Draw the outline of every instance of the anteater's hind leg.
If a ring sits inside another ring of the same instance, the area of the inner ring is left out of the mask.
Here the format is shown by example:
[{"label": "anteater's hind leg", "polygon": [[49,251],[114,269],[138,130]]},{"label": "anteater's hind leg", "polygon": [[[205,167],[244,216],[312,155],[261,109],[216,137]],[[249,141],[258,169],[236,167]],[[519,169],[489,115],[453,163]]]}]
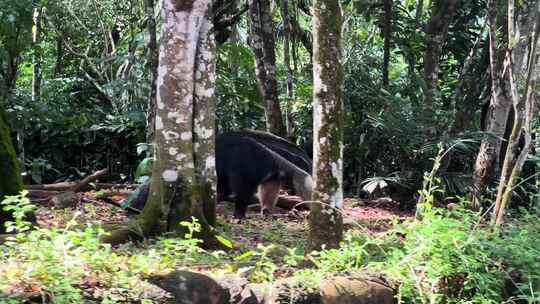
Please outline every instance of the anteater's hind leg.
[{"label": "anteater's hind leg", "polygon": [[277,202],[281,185],[279,178],[273,178],[266,181],[258,186],[258,197],[260,202],[261,212],[262,215],[267,216],[272,215]]}]

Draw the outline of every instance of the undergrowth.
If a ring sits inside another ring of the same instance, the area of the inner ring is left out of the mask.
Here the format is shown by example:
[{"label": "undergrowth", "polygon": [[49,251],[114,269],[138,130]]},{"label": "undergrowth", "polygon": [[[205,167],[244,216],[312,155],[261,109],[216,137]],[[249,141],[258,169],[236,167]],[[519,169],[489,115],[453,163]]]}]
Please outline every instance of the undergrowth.
[{"label": "undergrowth", "polygon": [[[540,225],[537,212],[520,212],[498,230],[485,223],[482,215],[456,206],[452,210],[425,207],[420,218],[401,223],[393,223],[393,228],[385,233],[374,235],[363,233],[356,229],[349,230],[340,247],[305,254],[303,247],[287,246],[272,243],[226,253],[222,251],[206,251],[197,247],[200,241],[191,237],[199,227],[196,222],[184,222],[190,232],[182,239],[164,237],[139,244],[127,244],[114,249],[97,241],[105,231],[90,225],[80,229],[74,217],[65,228],[25,228],[26,222],[17,219],[10,224],[21,233],[9,237],[0,247],[0,303],[17,303],[16,299],[5,296],[27,291],[45,291],[53,295],[57,303],[79,303],[88,298],[84,291],[93,285],[102,293],[91,296],[103,303],[113,303],[145,299],[142,291],[147,284],[141,278],[150,273],[165,272],[180,268],[209,271],[215,273],[234,273],[246,275],[252,282],[272,282],[285,275],[293,275],[297,281],[309,288],[317,287],[328,275],[364,271],[382,273],[396,290],[399,303],[519,303],[540,303]],[[25,197],[10,197],[6,202],[17,217],[24,217]],[[267,238],[273,241],[280,238],[274,235]],[[306,257],[310,262],[311,267],[306,267]]]}]

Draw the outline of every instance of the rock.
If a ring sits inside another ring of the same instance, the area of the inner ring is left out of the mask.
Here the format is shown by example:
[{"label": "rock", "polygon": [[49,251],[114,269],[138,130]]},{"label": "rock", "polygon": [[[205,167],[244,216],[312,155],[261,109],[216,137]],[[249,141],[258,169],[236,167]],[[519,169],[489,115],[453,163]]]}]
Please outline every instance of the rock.
[{"label": "rock", "polygon": [[229,291],[230,297],[230,303],[247,303],[249,302],[244,302],[243,295],[244,290],[248,282],[246,278],[234,275],[226,275],[216,280],[218,284]]},{"label": "rock", "polygon": [[338,276],[324,282],[321,287],[322,303],[327,304],[392,304],[396,303],[392,289],[386,286],[382,282],[363,277],[348,277]]},{"label": "rock", "polygon": [[277,298],[275,303],[292,304],[322,304],[322,298],[320,292],[317,288],[309,288],[296,281],[295,279],[290,278],[282,280],[276,288],[278,289],[278,293]]},{"label": "rock", "polygon": [[230,304],[230,296],[229,291],[222,287],[215,281],[211,278],[203,274],[192,272],[179,270],[163,275],[153,275],[146,277],[146,280],[155,285],[171,293],[174,297],[177,304]]},{"label": "rock", "polygon": [[247,284],[241,294],[242,298],[241,302],[231,302],[237,304],[258,304],[275,303],[271,299],[272,292],[270,292],[269,285],[266,283],[262,283],[258,284]]},{"label": "rock", "polygon": [[66,191],[51,197],[51,201],[54,205],[55,208],[63,209],[64,208],[70,208],[75,206],[79,201],[79,195],[76,193],[72,191]]}]

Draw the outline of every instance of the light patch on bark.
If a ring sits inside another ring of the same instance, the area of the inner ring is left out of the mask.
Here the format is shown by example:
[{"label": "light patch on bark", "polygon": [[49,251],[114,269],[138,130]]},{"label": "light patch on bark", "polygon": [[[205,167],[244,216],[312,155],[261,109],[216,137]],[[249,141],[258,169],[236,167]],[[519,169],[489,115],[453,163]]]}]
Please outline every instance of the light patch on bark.
[{"label": "light patch on bark", "polygon": [[178,148],[172,147],[170,147],[169,150],[169,154],[172,156],[174,156],[178,154]]},{"label": "light patch on bark", "polygon": [[184,141],[191,140],[192,138],[192,132],[182,132],[180,135],[180,139]]},{"label": "light patch on bark", "polygon": [[158,130],[164,129],[163,128],[164,126],[162,120],[160,116],[156,116],[155,121],[155,129]]},{"label": "light patch on bark", "polygon": [[163,170],[162,176],[164,180],[165,181],[170,183],[175,182],[178,180],[178,171],[176,170],[165,170],[164,172]]},{"label": "light patch on bark", "polygon": [[176,155],[176,158],[175,159],[179,162],[180,162],[184,161],[187,157],[187,155],[181,153],[181,154]]},{"label": "light patch on bark", "polygon": [[163,136],[166,141],[170,140],[174,140],[180,138],[180,136],[177,132],[169,130],[165,131],[163,131]]},{"label": "light patch on bark", "polygon": [[215,168],[215,157],[211,155],[209,155],[206,159],[205,163],[205,167],[207,170],[211,170]]},{"label": "light patch on bark", "polygon": [[180,124],[183,123],[187,123],[187,118],[186,116],[181,114],[180,112],[176,111],[172,111],[168,113],[167,116],[169,119],[173,119],[176,123]]}]

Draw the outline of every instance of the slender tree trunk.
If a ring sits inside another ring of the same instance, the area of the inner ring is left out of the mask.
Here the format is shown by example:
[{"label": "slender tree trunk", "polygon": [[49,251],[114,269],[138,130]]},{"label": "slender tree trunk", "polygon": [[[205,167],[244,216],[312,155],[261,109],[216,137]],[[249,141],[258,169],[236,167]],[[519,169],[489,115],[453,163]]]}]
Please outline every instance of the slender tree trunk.
[{"label": "slender tree trunk", "polygon": [[[488,80],[489,54],[489,45],[487,37],[483,39],[481,34],[478,38],[478,43],[472,48],[469,56],[464,64],[460,81],[454,95],[454,118],[448,130],[449,135],[456,135],[468,129],[472,122],[475,114],[481,107],[483,99],[482,96],[486,89],[490,84]],[[476,54],[482,44],[480,55]],[[486,40],[480,43],[481,39]]]},{"label": "slender tree trunk", "polygon": [[320,249],[323,244],[331,248],[338,247],[339,243],[342,238],[342,217],[341,212],[343,201],[343,110],[341,96],[342,70],[339,62],[340,54],[341,9],[337,0],[313,0],[313,29],[314,37],[313,41],[314,51],[313,67],[314,87],[314,133],[313,146],[314,164],[313,173],[314,181],[313,202],[309,218],[310,228],[309,245],[310,249]]},{"label": "slender tree trunk", "polygon": [[63,39],[59,36],[56,40],[56,60],[53,74],[53,78],[56,78],[60,76],[63,70],[63,60],[64,52]]},{"label": "slender tree trunk", "polygon": [[[508,13],[509,27],[508,25],[509,36],[515,37],[518,32],[521,39],[522,34],[528,35],[527,30],[532,32],[527,39],[529,47],[529,54],[527,62],[527,69],[525,87],[522,98],[518,95],[518,82],[514,75],[514,68],[512,64],[507,65],[510,82],[515,117],[513,121],[512,132],[509,138],[496,198],[495,206],[492,219],[495,224],[499,225],[503,222],[505,211],[511,197],[515,182],[520,173],[524,163],[531,148],[532,118],[534,111],[536,80],[535,66],[538,62],[537,49],[538,38],[540,22],[539,5],[539,1],[530,1],[529,4],[533,4],[528,8],[532,13],[532,22],[534,28],[523,29],[523,28],[516,30],[513,25],[514,7],[513,1],[509,1]],[[513,56],[514,46],[520,46],[518,44],[509,48],[507,52],[507,63]]]},{"label": "slender tree trunk", "polygon": [[439,63],[441,51],[447,36],[449,26],[457,8],[459,0],[435,0],[432,7],[431,16],[426,28],[426,50],[424,56],[424,69],[423,67],[425,85],[424,92],[424,100],[422,106],[421,121],[422,125],[427,131],[428,135],[435,134],[436,129],[435,122],[436,104],[439,99],[438,84]]},{"label": "slender tree trunk", "polygon": [[294,81],[293,76],[293,71],[290,62],[290,52],[291,30],[291,25],[289,13],[289,4],[288,0],[282,0],[282,17],[283,21],[284,41],[284,52],[283,56],[284,60],[284,64],[286,69],[287,78],[286,82],[287,94],[287,100],[285,110],[285,115],[286,129],[287,137],[291,138],[292,132],[291,120],[290,113],[290,104],[294,97],[294,89],[293,85]]},{"label": "slender tree trunk", "polygon": [[384,38],[384,48],[383,61],[382,76],[382,80],[383,86],[387,87],[389,84],[389,67],[390,61],[391,39],[391,34],[392,10],[393,0],[383,0],[384,14],[383,34]]},{"label": "slender tree trunk", "polygon": [[277,89],[276,68],[275,43],[273,26],[270,3],[270,0],[249,0],[250,30],[251,47],[254,54],[256,66],[256,73],[262,98],[264,103],[266,120],[267,131],[283,137],[285,137],[286,133],[279,102]]},{"label": "slender tree trunk", "polygon": [[[127,237],[150,236],[165,231],[183,231],[180,221],[191,221],[191,217],[195,217],[202,226],[202,230],[198,236],[208,245],[215,244],[212,225],[215,221],[215,207],[214,195],[216,187],[215,158],[215,108],[214,93],[215,71],[215,45],[211,15],[211,0],[193,0],[189,1],[165,0],[163,11],[163,25],[161,37],[157,89],[155,131],[154,142],[155,156],[148,200],[140,216],[127,227],[116,231],[103,241],[114,243],[125,241]],[[139,231],[141,235],[134,235],[132,231]]]},{"label": "slender tree trunk", "polygon": [[419,29],[422,23],[422,19],[424,11],[424,0],[418,0],[417,2],[415,18],[416,27]]},{"label": "slender tree trunk", "polygon": [[146,139],[147,143],[151,143],[154,137],[155,129],[156,101],[156,84],[159,61],[159,55],[157,43],[157,38],[156,21],[154,16],[155,12],[154,0],[144,0],[147,20],[147,28],[149,35],[147,61],[148,59],[147,67],[151,72],[151,77],[150,92],[148,98],[146,118]]},{"label": "slender tree trunk", "polygon": [[40,7],[34,9],[33,21],[34,23],[32,44],[33,44],[32,84],[32,101],[38,101],[40,96],[41,82],[41,68],[42,54],[41,43],[42,21],[42,8]]},{"label": "slender tree trunk", "polygon": [[[512,81],[508,72],[510,69],[504,67],[512,64],[512,70],[521,70],[523,51],[507,54],[509,49],[523,50],[522,44],[527,43],[527,39],[513,39],[516,43],[510,43],[509,35],[515,35],[514,30],[515,25],[522,31],[521,35],[529,33],[530,27],[535,21],[527,18],[520,18],[519,26],[515,24],[513,16],[509,21],[508,2],[504,0],[492,0],[488,1],[490,60],[491,91],[490,104],[487,112],[486,131],[491,135],[485,137],[482,141],[473,172],[473,183],[471,191],[471,208],[480,208],[480,198],[486,187],[493,179],[503,159],[508,146],[502,144],[507,126],[508,118],[512,108]],[[520,12],[527,15],[527,9]],[[511,64],[509,55],[512,57]]]}]

